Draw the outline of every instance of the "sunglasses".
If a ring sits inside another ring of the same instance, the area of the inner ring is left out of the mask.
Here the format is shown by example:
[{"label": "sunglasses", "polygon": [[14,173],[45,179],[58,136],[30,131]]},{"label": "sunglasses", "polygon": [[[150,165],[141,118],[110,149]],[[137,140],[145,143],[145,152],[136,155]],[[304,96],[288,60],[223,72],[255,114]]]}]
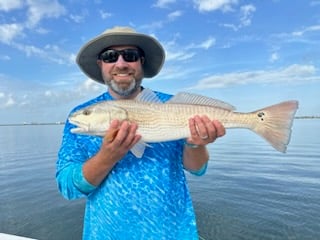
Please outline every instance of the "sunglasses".
[{"label": "sunglasses", "polygon": [[139,60],[140,58],[144,56],[142,50],[138,49],[125,49],[121,50],[107,49],[108,50],[104,50],[100,53],[98,58],[104,62],[107,63],[112,63],[117,62],[118,59],[120,55],[121,55],[126,62],[135,62]]}]

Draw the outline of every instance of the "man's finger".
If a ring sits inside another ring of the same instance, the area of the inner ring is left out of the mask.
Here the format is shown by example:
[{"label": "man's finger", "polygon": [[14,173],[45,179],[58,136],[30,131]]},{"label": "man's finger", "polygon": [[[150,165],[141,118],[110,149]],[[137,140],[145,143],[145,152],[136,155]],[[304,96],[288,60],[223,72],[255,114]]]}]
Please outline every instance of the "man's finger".
[{"label": "man's finger", "polygon": [[213,123],[214,124],[216,129],[216,133],[217,137],[221,137],[225,135],[226,132],[224,127],[220,121],[216,120],[214,120]]},{"label": "man's finger", "polygon": [[105,139],[107,142],[112,142],[116,136],[119,131],[119,129],[113,128],[112,128],[108,130],[106,134]]}]

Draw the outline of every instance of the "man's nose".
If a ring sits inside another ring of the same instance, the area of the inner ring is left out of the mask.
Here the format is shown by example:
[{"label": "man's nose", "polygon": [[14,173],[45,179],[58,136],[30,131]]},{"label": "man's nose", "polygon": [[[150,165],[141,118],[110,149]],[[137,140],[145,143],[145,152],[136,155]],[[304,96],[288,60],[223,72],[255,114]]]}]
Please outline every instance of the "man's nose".
[{"label": "man's nose", "polygon": [[119,55],[119,56],[116,62],[114,63],[118,66],[127,66],[128,64],[124,59],[122,55]]}]

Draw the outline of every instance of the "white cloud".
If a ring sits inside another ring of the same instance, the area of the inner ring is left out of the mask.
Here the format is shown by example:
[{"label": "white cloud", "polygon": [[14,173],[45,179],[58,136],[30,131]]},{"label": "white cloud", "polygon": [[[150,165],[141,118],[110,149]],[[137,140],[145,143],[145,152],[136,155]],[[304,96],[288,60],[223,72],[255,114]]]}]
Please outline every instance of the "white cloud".
[{"label": "white cloud", "polygon": [[100,10],[99,13],[102,19],[106,19],[111,17],[114,15],[112,13],[106,12],[102,10]]},{"label": "white cloud", "polygon": [[172,21],[181,16],[182,16],[182,11],[175,11],[171,13],[168,15],[169,22],[170,21]]},{"label": "white cloud", "polygon": [[187,46],[182,46],[178,45],[176,40],[181,37],[180,36],[178,32],[172,41],[167,42],[164,44],[166,51],[166,61],[185,61],[193,58],[197,53],[198,52],[194,49],[204,49],[206,50],[215,45],[216,41],[216,39],[212,37],[207,37],[209,38],[200,43],[193,43]]},{"label": "white cloud", "polygon": [[10,44],[12,40],[19,36],[23,35],[22,31],[23,29],[22,25],[14,23],[10,24],[4,24],[0,25],[0,42],[7,44]]},{"label": "white cloud", "polygon": [[[66,13],[66,9],[55,0],[54,1],[50,0],[44,0],[40,1],[36,0],[27,0],[23,5],[22,1],[12,0],[1,0],[0,5],[0,11],[2,10],[11,11],[17,8],[25,7],[27,12],[27,19],[20,23],[8,23],[0,25],[0,41],[8,44],[17,37],[22,34],[23,34],[23,30],[27,27],[28,28],[34,29],[43,18],[58,18]],[[39,33],[47,33],[48,31],[40,27],[38,30]]]},{"label": "white cloud", "polygon": [[157,4],[154,4],[154,7],[163,8],[169,7],[167,6],[169,5],[176,2],[176,0],[159,0],[155,3]]},{"label": "white cloud", "polygon": [[9,96],[5,104],[5,107],[9,107],[15,105],[16,103],[13,97],[11,96]]},{"label": "white cloud", "polygon": [[7,55],[0,55],[0,60],[4,61],[8,61],[11,60],[11,57]]},{"label": "white cloud", "polygon": [[[35,98],[30,99],[32,105],[38,106],[42,106],[53,107],[58,105],[62,105],[66,103],[71,104],[69,103],[77,104],[84,101],[84,99],[89,99],[94,97],[98,94],[100,94],[106,90],[106,86],[98,83],[90,79],[86,79],[85,81],[78,81],[76,82],[72,81],[66,84],[61,88],[53,88],[49,90],[40,90]],[[42,100],[39,102],[40,98]]]},{"label": "white cloud", "polygon": [[173,12],[172,12],[168,14],[166,19],[157,21],[151,22],[147,24],[143,25],[140,26],[140,29],[149,29],[149,31],[154,31],[156,29],[163,28],[164,25],[169,23],[173,21],[179,17],[182,16],[183,12],[178,10]]},{"label": "white cloud", "polygon": [[85,17],[82,15],[76,15],[72,14],[69,16],[72,21],[76,23],[80,23],[84,21]]},{"label": "white cloud", "polygon": [[44,94],[46,97],[50,97],[54,95],[53,94],[51,90],[48,90],[44,92]]},{"label": "white cloud", "polygon": [[250,4],[249,5],[245,5],[240,7],[240,17],[239,21],[240,21],[238,24],[228,23],[221,24],[221,26],[223,26],[227,28],[231,28],[232,30],[237,31],[241,28],[250,26],[252,22],[253,14],[256,10],[256,8],[254,5]]},{"label": "white cloud", "polygon": [[35,30],[35,32],[39,33],[40,34],[44,35],[50,32],[49,30],[41,27],[37,27]]},{"label": "white cloud", "polygon": [[187,47],[185,48],[188,49],[204,49],[206,50],[210,48],[216,44],[216,40],[215,38],[210,36],[209,38],[200,43],[196,43],[198,44],[193,43]]},{"label": "white cloud", "polygon": [[63,51],[60,47],[56,45],[52,45],[48,44],[49,45],[44,46],[44,48],[40,48],[36,46],[30,45],[26,45],[18,43],[12,43],[12,46],[17,49],[23,52],[29,57],[34,56],[59,64],[74,64],[75,55]]},{"label": "white cloud", "polygon": [[[9,108],[25,108],[26,106],[31,107],[34,109],[52,107],[59,106],[63,106],[67,103],[77,104],[77,103],[85,100],[95,96],[103,92],[107,89],[105,85],[96,82],[90,79],[86,79],[85,81],[73,80],[78,74],[70,79],[70,76],[65,76],[66,82],[59,86],[55,84],[46,85],[46,86],[34,83],[34,84],[21,87],[19,83],[14,84],[4,91],[0,91],[0,109]],[[17,89],[16,85],[19,84],[20,90],[15,90]]]},{"label": "white cloud", "polygon": [[15,102],[13,95],[12,97],[12,94],[5,94],[4,92],[0,92],[0,109],[3,109],[14,106],[16,104],[16,100]]},{"label": "white cloud", "polygon": [[106,90],[106,86],[90,79],[88,79],[84,81],[77,90],[79,92],[84,92],[89,93],[87,92],[93,93],[100,92],[104,90]]},{"label": "white cloud", "polygon": [[1,0],[0,3],[0,11],[7,11],[7,12],[12,10],[21,8],[23,5],[23,1],[21,0]]},{"label": "white cloud", "polygon": [[238,0],[193,0],[194,3],[196,8],[201,12],[207,12],[212,11],[221,10],[224,12],[233,11],[233,5],[234,5],[238,4]]},{"label": "white cloud", "polygon": [[238,28],[235,24],[223,23],[224,24],[219,24],[222,26],[226,28],[229,28],[235,31],[239,30],[238,29]]},{"label": "white cloud", "polygon": [[188,53],[184,51],[178,50],[176,49],[172,51],[170,49],[166,51],[166,61],[184,61],[193,57],[196,53],[194,52],[188,51]]},{"label": "white cloud", "polygon": [[294,64],[284,68],[269,71],[263,70],[243,72],[228,73],[219,75],[210,76],[200,80],[196,85],[189,88],[190,89],[196,89],[200,90],[214,88],[222,88],[230,86],[238,85],[255,84],[265,84],[288,83],[293,83],[311,81],[320,81],[320,77],[316,75],[317,70],[315,66],[311,65],[302,65]]},{"label": "white cloud", "polygon": [[279,57],[278,53],[272,53],[269,60],[271,63],[276,62],[279,58]]},{"label": "white cloud", "polygon": [[216,41],[216,39],[212,37],[209,37],[208,39],[200,44],[199,47],[206,49],[208,49],[213,46],[215,45]]},{"label": "white cloud", "polygon": [[69,17],[72,21],[79,24],[80,23],[84,22],[87,16],[89,16],[89,13],[87,9],[83,9],[81,12],[77,12],[77,14],[70,14]]},{"label": "white cloud", "polygon": [[251,4],[249,5],[245,5],[240,8],[241,13],[240,22],[241,22],[240,26],[249,26],[251,25],[251,21],[253,12],[257,11],[256,10],[255,6]]},{"label": "white cloud", "polygon": [[[299,30],[291,32],[283,32],[275,34],[271,34],[269,39],[273,46],[274,47],[278,48],[282,45],[286,45],[294,43],[295,44],[297,43],[302,44],[306,46],[311,46],[312,45],[317,46],[319,43],[319,41],[320,25],[310,25],[312,26],[307,26]],[[312,54],[317,55],[317,51],[316,51]],[[304,48],[299,49],[302,51],[303,49]]]},{"label": "white cloud", "polygon": [[301,36],[308,32],[311,32],[320,31],[320,25],[315,25],[307,27],[302,30],[293,32],[292,35],[295,36]]},{"label": "white cloud", "polygon": [[27,26],[31,28],[35,27],[43,18],[57,18],[66,13],[66,9],[60,3],[55,0],[44,0],[40,1],[36,0],[27,0],[28,8],[28,15]]},{"label": "white cloud", "polygon": [[30,45],[17,44],[13,44],[15,47],[17,49],[24,52],[28,57],[33,56],[37,56],[44,57],[45,54],[46,56],[46,53],[41,49],[37,47]]}]

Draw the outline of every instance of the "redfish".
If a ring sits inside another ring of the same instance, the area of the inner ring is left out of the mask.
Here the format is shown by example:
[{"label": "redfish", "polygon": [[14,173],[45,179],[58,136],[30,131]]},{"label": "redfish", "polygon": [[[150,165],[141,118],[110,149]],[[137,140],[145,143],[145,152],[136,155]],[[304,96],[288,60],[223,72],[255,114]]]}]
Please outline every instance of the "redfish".
[{"label": "redfish", "polygon": [[[236,112],[234,107],[227,103],[211,98],[199,95],[188,93],[179,93],[174,96],[167,102],[163,103],[159,100],[154,92],[145,88],[135,100],[122,100],[102,101],[79,110],[75,112],[69,117],[69,121],[77,127],[70,130],[73,133],[100,136],[108,135],[107,130],[112,120],[116,119],[120,120],[127,120],[138,124],[138,132],[142,137],[141,141],[131,149],[132,153],[137,157],[142,157],[145,149],[149,143],[168,141],[189,138],[190,134],[188,119],[196,115],[206,115],[213,120],[218,120],[223,124],[225,128],[245,128],[251,130],[261,136],[277,150],[281,152],[285,153],[290,140],[294,116],[298,107],[298,101],[293,100],[283,102],[248,113]],[[110,138],[114,137],[115,133],[110,133]]]}]

